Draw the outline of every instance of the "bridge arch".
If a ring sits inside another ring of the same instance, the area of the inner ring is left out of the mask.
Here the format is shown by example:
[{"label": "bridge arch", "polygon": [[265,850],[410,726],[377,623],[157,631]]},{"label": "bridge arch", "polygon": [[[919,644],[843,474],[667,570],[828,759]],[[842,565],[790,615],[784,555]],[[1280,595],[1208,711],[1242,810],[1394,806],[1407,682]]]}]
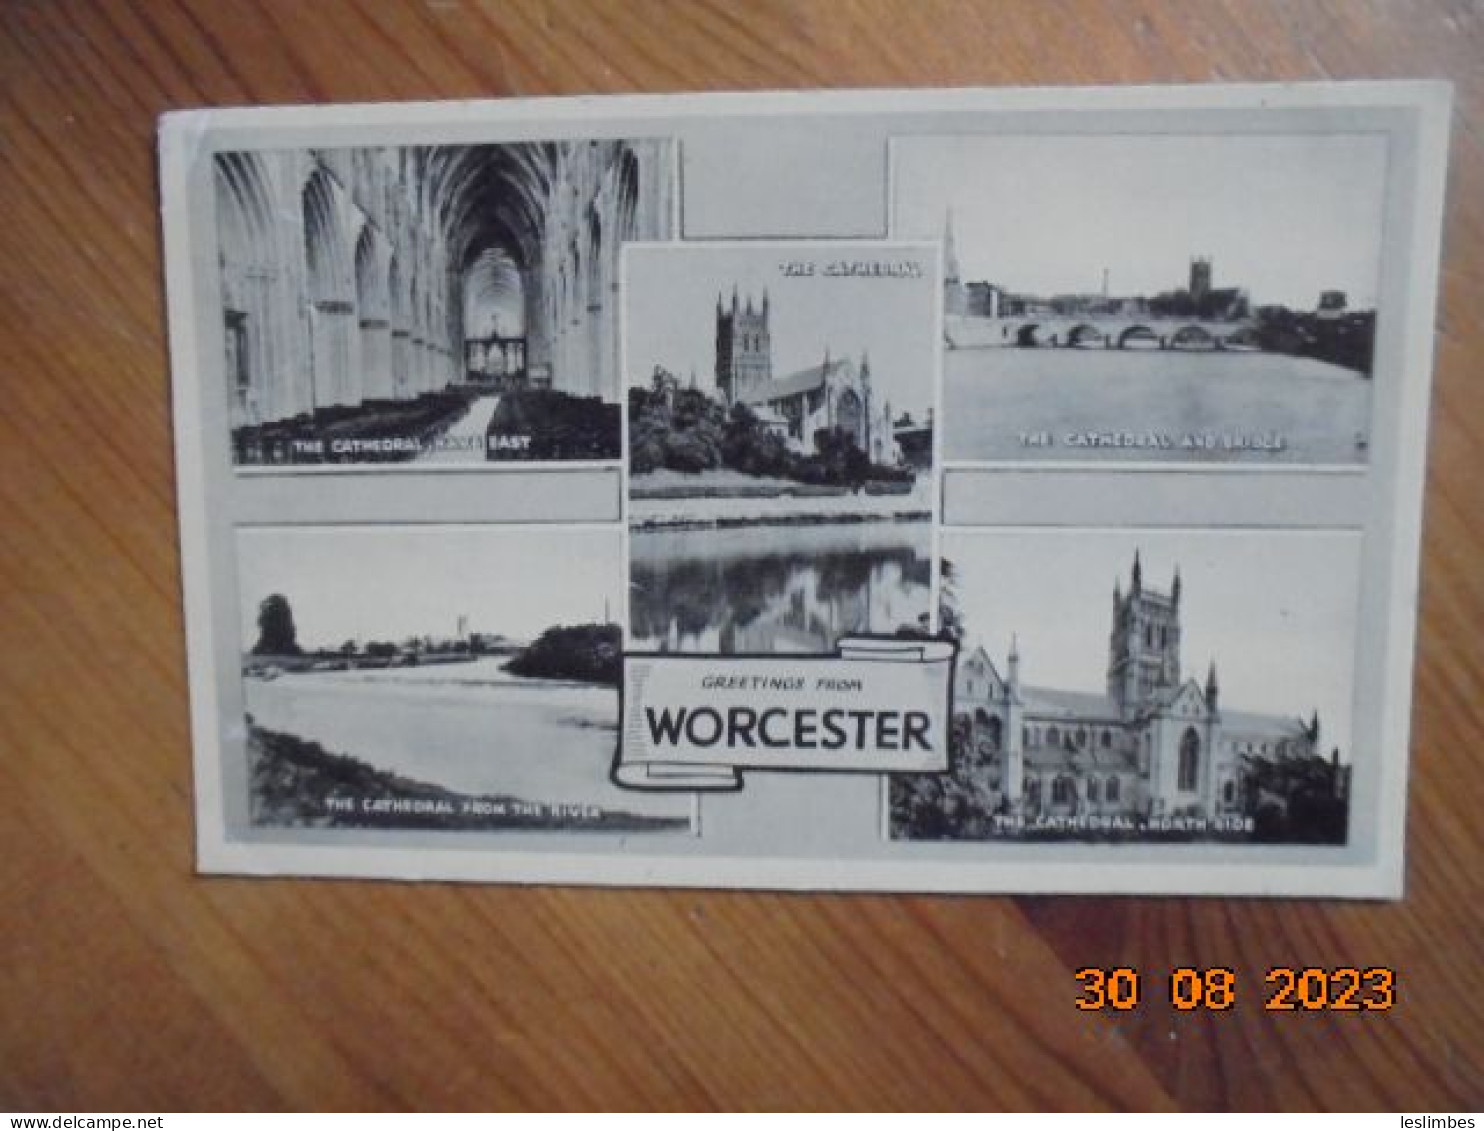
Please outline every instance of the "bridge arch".
[{"label": "bridge arch", "polygon": [[1218,336],[1204,326],[1193,324],[1189,324],[1178,328],[1170,337],[1169,342],[1172,349],[1206,350],[1219,348],[1220,340]]},{"label": "bridge arch", "polygon": [[1161,345],[1160,336],[1149,326],[1139,323],[1128,327],[1119,334],[1117,341],[1118,349],[1124,349],[1134,346]]},{"label": "bridge arch", "polygon": [[1039,334],[1041,324],[1033,321],[1020,324],[1015,328],[1015,343],[1018,348],[1034,348],[1043,344]]},{"label": "bridge arch", "polygon": [[1224,345],[1231,347],[1250,349],[1260,348],[1260,339],[1256,326],[1250,323],[1242,323],[1224,337]]},{"label": "bridge arch", "polygon": [[1072,347],[1080,347],[1093,344],[1102,345],[1106,339],[1106,334],[1096,326],[1089,323],[1080,323],[1070,329],[1065,336],[1065,343]]}]

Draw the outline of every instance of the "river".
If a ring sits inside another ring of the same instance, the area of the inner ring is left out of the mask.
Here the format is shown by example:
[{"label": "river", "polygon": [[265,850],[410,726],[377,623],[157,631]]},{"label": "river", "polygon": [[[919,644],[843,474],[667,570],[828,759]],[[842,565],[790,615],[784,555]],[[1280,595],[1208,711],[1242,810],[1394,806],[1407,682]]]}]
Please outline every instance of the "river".
[{"label": "river", "polygon": [[617,739],[617,693],[615,689],[517,677],[502,671],[503,657],[399,669],[287,674],[272,680],[246,679],[247,708],[259,726],[318,743],[330,752],[352,756],[378,769],[464,793],[502,795],[530,802],[594,805],[606,810],[653,816],[688,817],[687,799],[619,790],[608,778]]},{"label": "river", "polygon": [[632,646],[645,650],[736,653],[816,653],[832,651],[840,635],[863,632],[890,633],[903,626],[917,627],[930,608],[931,526],[928,522],[881,522],[732,527],[716,529],[636,530],[630,534],[630,618]]},{"label": "river", "polygon": [[[1228,351],[981,348],[945,352],[945,460],[1194,460],[1214,462],[1347,464],[1365,462],[1369,441],[1370,381],[1352,371],[1313,359],[1253,351]],[[1121,433],[1136,440],[1131,444],[1091,448],[1074,442],[1091,434]]]}]

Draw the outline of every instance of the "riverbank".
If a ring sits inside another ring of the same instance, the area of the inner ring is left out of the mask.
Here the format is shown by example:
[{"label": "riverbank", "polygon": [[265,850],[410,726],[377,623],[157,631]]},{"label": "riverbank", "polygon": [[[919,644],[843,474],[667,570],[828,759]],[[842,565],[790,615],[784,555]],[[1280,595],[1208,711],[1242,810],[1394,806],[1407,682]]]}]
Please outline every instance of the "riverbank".
[{"label": "riverbank", "polygon": [[247,712],[256,726],[351,758],[378,774],[472,798],[516,799],[552,813],[589,810],[654,818],[686,818],[689,813],[683,799],[625,791],[612,784],[609,773],[618,741],[618,693],[615,687],[518,676],[505,670],[503,658],[486,658],[466,664],[364,671],[296,673],[273,679],[244,679]]},{"label": "riverbank", "polygon": [[813,486],[722,470],[689,475],[662,470],[629,477],[629,525],[635,529],[688,528],[716,528],[745,525],[785,525],[927,520],[933,516],[932,477],[921,474],[906,492],[875,493],[867,487],[854,492],[846,488]]},{"label": "riverbank", "polygon": [[255,826],[495,831],[500,830],[636,832],[688,828],[688,818],[650,817],[583,804],[532,802],[508,795],[463,793],[377,769],[356,758],[328,751],[318,743],[250,724],[247,745],[250,782],[250,814]]}]

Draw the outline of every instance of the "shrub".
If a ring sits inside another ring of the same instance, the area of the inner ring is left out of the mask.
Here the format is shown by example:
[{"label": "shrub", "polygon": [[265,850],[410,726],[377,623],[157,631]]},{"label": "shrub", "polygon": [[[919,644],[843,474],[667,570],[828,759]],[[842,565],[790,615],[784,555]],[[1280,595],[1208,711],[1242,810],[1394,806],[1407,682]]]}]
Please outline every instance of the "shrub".
[{"label": "shrub", "polygon": [[505,666],[512,674],[541,678],[567,679],[616,686],[622,677],[622,642],[620,626],[613,624],[586,624],[573,626],[557,626],[546,630],[541,636]]},{"label": "shrub", "polygon": [[667,437],[664,443],[664,464],[675,471],[689,473],[700,472],[720,466],[721,460],[719,451],[706,437],[695,432],[676,432]]}]

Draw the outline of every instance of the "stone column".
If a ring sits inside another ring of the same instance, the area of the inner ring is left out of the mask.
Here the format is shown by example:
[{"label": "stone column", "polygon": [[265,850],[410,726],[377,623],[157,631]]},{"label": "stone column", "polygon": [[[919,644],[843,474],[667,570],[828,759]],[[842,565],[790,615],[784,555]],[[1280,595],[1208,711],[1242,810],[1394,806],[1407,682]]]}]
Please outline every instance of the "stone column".
[{"label": "stone column", "polygon": [[345,406],[355,403],[349,370],[352,360],[351,340],[356,331],[353,305],[345,300],[329,299],[315,301],[311,307],[311,357],[317,406]]},{"label": "stone column", "polygon": [[387,319],[378,317],[363,317],[359,320],[361,364],[363,379],[363,400],[388,400],[394,397],[392,381],[392,346],[390,325]]}]

